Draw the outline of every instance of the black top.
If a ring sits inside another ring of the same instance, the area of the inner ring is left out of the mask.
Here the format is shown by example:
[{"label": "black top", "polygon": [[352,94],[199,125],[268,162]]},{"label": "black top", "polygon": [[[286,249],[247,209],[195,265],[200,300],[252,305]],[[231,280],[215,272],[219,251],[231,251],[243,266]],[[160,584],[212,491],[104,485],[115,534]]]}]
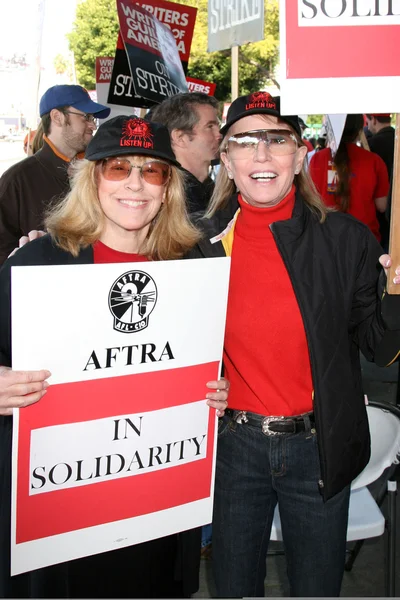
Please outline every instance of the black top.
[{"label": "black top", "polygon": [[185,169],[182,169],[185,176],[185,186],[186,206],[189,213],[190,214],[197,212],[204,213],[207,208],[214,189],[214,181],[208,176],[202,183],[190,172]]},{"label": "black top", "polygon": [[[314,388],[314,409],[321,466],[320,492],[325,500],[337,494],[359,474],[368,462],[370,454],[369,430],[362,385],[359,351],[369,360],[383,366],[395,358],[400,348],[400,296],[385,296],[381,302],[383,282],[380,278],[382,270],[377,263],[382,250],[369,228],[351,216],[340,212],[330,212],[322,224],[317,215],[309,209],[297,190],[295,205],[291,219],[273,223],[271,229],[280,254],[288,272],[301,313],[308,343]],[[191,253],[192,258],[225,256],[223,242],[213,239],[225,229],[238,208],[237,196],[233,196],[226,206],[209,219],[199,219],[197,223],[205,234]],[[268,277],[268,273],[260,273],[260,277]],[[289,352],[291,340],[286,340]]]},{"label": "black top", "polygon": [[393,127],[389,126],[382,129],[368,139],[370,150],[379,155],[384,161],[388,170],[389,178],[391,178],[393,167],[394,151],[395,131]]},{"label": "black top", "polygon": [[18,246],[19,238],[35,229],[43,229],[43,218],[45,210],[52,199],[62,197],[69,189],[68,167],[71,164],[55,154],[45,141],[43,146],[36,154],[21,161],[9,168],[0,179],[0,264],[2,264],[13,249]]}]

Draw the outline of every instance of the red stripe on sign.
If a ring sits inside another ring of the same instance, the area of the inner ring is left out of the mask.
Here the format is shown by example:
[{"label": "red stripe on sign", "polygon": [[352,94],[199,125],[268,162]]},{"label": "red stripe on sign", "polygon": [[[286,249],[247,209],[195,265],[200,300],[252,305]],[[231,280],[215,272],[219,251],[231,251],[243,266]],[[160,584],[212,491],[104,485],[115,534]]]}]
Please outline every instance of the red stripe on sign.
[{"label": "red stripe on sign", "polygon": [[207,458],[198,461],[153,472],[51,492],[29,496],[30,433],[32,429],[66,423],[73,423],[182,405],[203,399],[208,390],[204,383],[218,378],[219,362],[213,362],[202,365],[106,379],[70,383],[51,386],[45,397],[38,403],[20,412],[18,456],[16,542],[20,543],[151,513],[209,497],[210,493],[215,421],[215,411],[210,411],[207,436]]},{"label": "red stripe on sign", "polygon": [[394,50],[398,45],[398,40],[400,36],[400,25],[371,26],[298,27],[298,9],[297,2],[286,0],[286,79],[353,77],[367,77],[400,76],[400,62],[397,54]]}]

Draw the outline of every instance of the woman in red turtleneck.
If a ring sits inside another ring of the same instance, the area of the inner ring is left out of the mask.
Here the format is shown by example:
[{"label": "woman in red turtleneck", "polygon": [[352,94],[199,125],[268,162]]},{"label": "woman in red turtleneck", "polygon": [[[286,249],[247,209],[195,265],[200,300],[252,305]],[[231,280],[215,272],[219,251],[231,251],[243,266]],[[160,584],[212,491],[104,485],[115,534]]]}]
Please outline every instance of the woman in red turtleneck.
[{"label": "woman in red turtleneck", "polygon": [[307,151],[302,141],[298,117],[280,115],[280,100],[262,91],[234,100],[228,112],[221,148],[222,164],[208,213],[201,223],[207,237],[198,243],[199,256],[232,256],[224,356],[225,375],[231,383],[228,409],[219,424],[213,529],[213,567],[218,597],[263,597],[267,551],[275,506],[279,505],[291,596],[339,596],[343,576],[350,483],[369,462],[369,432],[361,384],[359,348],[372,360],[375,356],[388,363],[399,351],[400,343],[386,335],[378,291],[378,258],[385,267],[391,263],[388,255],[380,256],[381,248],[367,227],[347,215],[326,209],[303,166]]},{"label": "woman in red turtleneck", "polygon": [[[10,522],[12,409],[39,401],[46,392],[48,371],[24,372],[11,370],[10,293],[11,265],[72,265],[94,263],[111,263],[177,259],[187,254],[199,238],[199,231],[189,222],[185,209],[183,178],[171,148],[168,130],[164,126],[131,116],[119,116],[102,124],[86,150],[85,159],[77,163],[70,194],[47,215],[46,226],[49,234],[22,248],[11,258],[7,260],[0,273],[0,392],[0,597],[149,598],[188,597],[197,590],[200,558],[200,529],[191,530],[133,546],[10,577]],[[227,380],[208,382],[207,404],[221,415],[226,406]]]}]

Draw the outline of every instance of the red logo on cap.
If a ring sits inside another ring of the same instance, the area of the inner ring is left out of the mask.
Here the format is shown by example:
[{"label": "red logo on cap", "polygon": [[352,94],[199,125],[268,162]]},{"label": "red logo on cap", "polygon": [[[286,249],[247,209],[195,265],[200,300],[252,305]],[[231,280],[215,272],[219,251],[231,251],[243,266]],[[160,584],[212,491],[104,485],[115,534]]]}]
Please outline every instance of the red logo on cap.
[{"label": "red logo on cap", "polygon": [[256,108],[269,108],[267,109],[277,110],[276,102],[273,98],[268,92],[264,92],[260,91],[261,92],[255,92],[249,95],[249,101],[246,105],[245,109],[248,110]]},{"label": "red logo on cap", "polygon": [[144,148],[146,149],[153,148],[153,135],[151,131],[149,123],[139,118],[130,119],[124,123],[122,130],[122,136],[120,142],[120,146],[124,146]]}]

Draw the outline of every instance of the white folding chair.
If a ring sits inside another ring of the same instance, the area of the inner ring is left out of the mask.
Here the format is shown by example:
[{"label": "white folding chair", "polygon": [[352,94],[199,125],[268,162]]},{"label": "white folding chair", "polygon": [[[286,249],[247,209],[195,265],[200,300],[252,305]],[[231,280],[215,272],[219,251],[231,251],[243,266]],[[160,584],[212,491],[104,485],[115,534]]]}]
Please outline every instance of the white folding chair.
[{"label": "white folding chair", "polygon": [[[400,410],[396,406],[379,402],[371,401],[367,407],[367,411],[371,437],[371,457],[369,463],[362,472],[353,482],[351,487],[347,541],[358,541],[355,548],[350,552],[350,558],[346,564],[346,570],[351,570],[355,559],[365,539],[380,536],[384,533],[386,527],[388,536],[386,568],[386,596],[395,597],[396,520],[396,499],[397,485],[394,476],[394,471],[399,463],[400,451]],[[275,541],[282,541],[282,532],[278,507],[276,506],[270,540]],[[384,484],[375,501],[367,486],[380,478],[386,470]],[[381,511],[380,506],[386,494],[388,498],[388,516],[386,520]]]}]

